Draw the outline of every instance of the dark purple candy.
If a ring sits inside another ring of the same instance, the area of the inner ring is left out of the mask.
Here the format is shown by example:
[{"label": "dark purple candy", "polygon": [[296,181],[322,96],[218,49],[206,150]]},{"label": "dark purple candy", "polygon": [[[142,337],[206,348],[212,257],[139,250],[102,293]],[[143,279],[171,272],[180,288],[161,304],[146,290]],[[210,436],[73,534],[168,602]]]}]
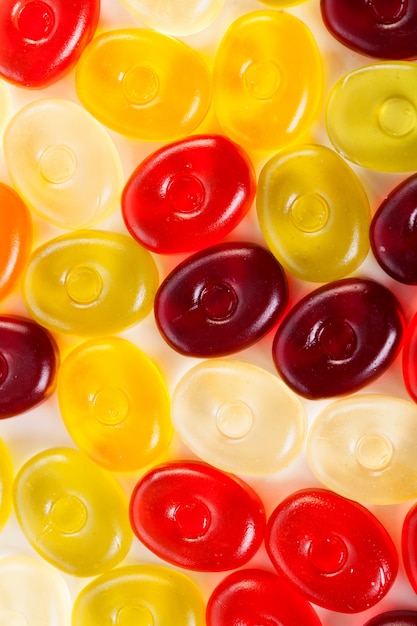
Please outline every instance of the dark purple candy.
[{"label": "dark purple candy", "polygon": [[155,299],[155,318],[161,334],[171,347],[182,354],[199,357],[210,357],[226,355],[247,347],[262,337],[277,321],[286,307],[288,296],[286,278],[281,266],[271,253],[261,246],[251,243],[226,243],[203,250],[191,256],[175,268],[160,286]]},{"label": "dark purple candy", "polygon": [[397,610],[393,611],[385,612],[375,616],[364,624],[363,626],[417,626],[417,611],[405,610]]},{"label": "dark purple candy", "polygon": [[384,286],[372,280],[352,278],[329,283],[315,290],[302,299],[286,316],[279,327],[273,343],[273,357],[278,371],[287,384],[298,393],[308,398],[314,399],[346,394],[359,389],[378,376],[390,365],[397,353],[401,343],[404,327],[404,316],[401,306],[393,294]]}]

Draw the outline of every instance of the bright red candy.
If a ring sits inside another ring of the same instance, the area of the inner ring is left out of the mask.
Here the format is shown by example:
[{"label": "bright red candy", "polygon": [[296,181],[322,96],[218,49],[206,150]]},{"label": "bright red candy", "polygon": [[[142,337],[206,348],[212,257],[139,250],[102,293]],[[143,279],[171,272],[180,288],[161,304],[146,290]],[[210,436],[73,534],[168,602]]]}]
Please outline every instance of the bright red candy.
[{"label": "bright red candy", "polygon": [[373,514],[360,504],[325,489],[311,488],[293,493],[278,505],[268,521],[265,539],[267,551],[278,573],[286,577],[306,599],[329,610],[345,613],[360,612],[377,604],[391,588],[398,572],[398,557],[394,544],[387,531]]},{"label": "bright red candy", "polygon": [[415,402],[417,402],[417,314],[415,314],[408,327],[405,337],[402,358],[402,365],[404,381],[408,392]]},{"label": "bright red candy", "polygon": [[411,585],[417,594],[417,504],[414,504],[408,512],[403,523],[402,534],[402,556],[406,573]]},{"label": "bright red candy", "polygon": [[130,506],[130,517],[133,530],[142,543],[161,558],[177,566],[197,571],[223,571],[237,568],[246,563],[257,551],[263,539],[265,523],[265,512],[261,500],[251,487],[238,478],[201,462],[173,462],[153,468],[138,482],[132,494]]},{"label": "bright red candy", "polygon": [[417,611],[405,610],[396,610],[385,612],[375,616],[365,623],[363,626],[417,626]]},{"label": "bright red candy", "polygon": [[132,236],[142,245],[153,252],[165,254],[190,252],[216,244],[238,225],[252,205],[255,193],[255,174],[252,164],[243,149],[226,137],[218,135],[203,135],[189,137],[165,146],[145,159],[133,173],[125,186],[122,198],[122,214],[126,225]]},{"label": "bright red candy", "polygon": [[35,88],[45,87],[61,78],[67,72],[74,67],[85,47],[92,38],[97,27],[100,10],[100,0],[1,0],[0,7],[0,76],[8,81],[21,86]]}]

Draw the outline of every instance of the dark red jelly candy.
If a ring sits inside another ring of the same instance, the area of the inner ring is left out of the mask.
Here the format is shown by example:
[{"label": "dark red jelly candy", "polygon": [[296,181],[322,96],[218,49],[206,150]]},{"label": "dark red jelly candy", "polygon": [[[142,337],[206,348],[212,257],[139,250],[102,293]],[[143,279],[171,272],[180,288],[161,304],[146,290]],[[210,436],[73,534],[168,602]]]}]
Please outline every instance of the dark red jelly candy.
[{"label": "dark red jelly candy", "polygon": [[255,175],[251,162],[243,149],[225,137],[217,135],[203,135],[190,137],[163,147],[143,161],[128,180],[122,196],[122,214],[126,225],[132,236],[144,247],[156,253],[169,254],[195,251],[216,244],[238,225],[251,206],[255,195]]},{"label": "dark red jelly candy", "polygon": [[267,249],[252,243],[238,243],[234,242],[211,247],[191,256],[173,270],[161,285],[156,295],[154,308],[157,325],[164,339],[176,350],[182,354],[199,357],[206,357],[227,355],[247,347],[255,342],[271,329],[285,310],[288,298],[287,283],[283,268]]},{"label": "dark red jelly candy", "polygon": [[55,388],[59,357],[57,346],[50,333],[38,324],[31,320],[15,316],[0,316],[0,418],[6,418],[22,413],[38,404],[49,396]]},{"label": "dark red jelly candy", "polygon": [[173,462],[153,468],[137,484],[131,497],[130,516],[132,527],[138,538],[153,552],[166,561],[183,568],[202,571],[222,571],[237,568],[246,563],[257,551],[263,539],[265,523],[265,514],[263,504],[255,492],[245,483],[236,477],[199,462]]},{"label": "dark red jelly candy", "polygon": [[398,556],[394,545],[387,531],[372,513],[360,504],[324,489],[312,489],[300,490],[288,497],[275,508],[268,522],[265,538],[267,551],[278,573],[286,577],[306,599],[329,610],[345,613],[360,612],[373,606],[382,599],[392,586],[398,572]]},{"label": "dark red jelly candy", "polygon": [[299,394],[312,399],[328,397],[349,393],[359,389],[378,376],[390,365],[397,353],[401,344],[404,326],[404,316],[401,306],[393,294],[384,286],[372,280],[350,278],[326,284],[312,292],[297,303],[284,319],[279,327],[273,343],[273,357],[278,371],[287,384]]},{"label": "dark red jelly candy", "polygon": [[382,613],[375,616],[365,623],[363,626],[417,626],[417,611],[403,610],[395,610]]},{"label": "dark red jelly candy", "polygon": [[405,570],[411,585],[417,594],[417,504],[414,504],[409,511],[404,521],[402,532],[402,553]]}]

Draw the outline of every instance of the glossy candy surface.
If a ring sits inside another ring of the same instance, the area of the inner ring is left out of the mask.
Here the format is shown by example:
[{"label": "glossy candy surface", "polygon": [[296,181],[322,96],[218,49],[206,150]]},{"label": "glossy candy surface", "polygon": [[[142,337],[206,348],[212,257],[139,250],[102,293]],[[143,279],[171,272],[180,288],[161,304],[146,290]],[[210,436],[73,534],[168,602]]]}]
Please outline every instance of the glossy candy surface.
[{"label": "glossy candy surface", "polygon": [[98,464],[112,471],[134,471],[154,461],[169,445],[172,434],[168,393],[165,382],[156,366],[147,355],[127,340],[116,337],[93,339],[75,348],[65,359],[60,368],[57,388],[60,411],[65,424],[76,445]]},{"label": "glossy candy surface", "polygon": [[215,55],[213,73],[213,96],[216,115],[224,132],[243,146],[256,151],[273,151],[295,142],[308,130],[318,111],[322,95],[322,63],[315,40],[306,25],[296,17],[282,11],[264,10],[245,14],[232,23],[224,35]]},{"label": "glossy candy surface", "polygon": [[392,362],[399,350],[403,336],[404,316],[401,306],[392,292],[382,284],[369,279],[349,278],[329,283],[311,292],[303,298],[291,309],[278,328],[273,345],[273,356],[276,367],[286,383],[299,394],[312,399],[346,394],[359,389],[379,376]]},{"label": "glossy candy surface", "polygon": [[83,50],[94,35],[99,20],[100,0],[73,0],[69,3],[65,0],[3,0],[0,4],[0,76],[17,85],[39,89],[55,82],[71,70],[78,60]]},{"label": "glossy candy surface", "polygon": [[288,297],[286,277],[280,265],[268,250],[253,243],[232,242],[208,248],[191,256],[175,267],[159,287],[154,306],[156,321],[161,334],[171,347],[185,355],[202,357],[223,356],[245,348],[254,343],[269,331],[278,320],[285,309]]},{"label": "glossy candy surface", "polygon": [[151,311],[158,280],[157,268],[151,255],[128,236],[104,231],[87,230],[79,231],[50,240],[32,254],[24,276],[23,287],[26,304],[32,316],[43,325],[56,332],[94,336],[116,332],[141,320]]},{"label": "glossy candy surface", "polygon": [[417,313],[412,318],[410,323],[407,328],[404,342],[404,346],[402,358],[402,368],[405,385],[409,394],[416,403],[417,401]]},{"label": "glossy candy surface", "polygon": [[259,496],[242,480],[203,463],[187,461],[177,461],[155,467],[142,477],[133,491],[130,504],[130,514],[133,530],[142,543],[161,558],[179,567],[201,571],[224,571],[244,565],[257,551],[263,539],[265,523],[265,511]]},{"label": "glossy candy surface", "polygon": [[95,576],[116,565],[127,555],[132,539],[125,495],[113,476],[101,469],[80,452],[70,448],[56,448],[46,450],[30,458],[17,473],[14,488],[14,504],[17,517],[22,530],[34,549],[48,562],[67,573],[76,576]]},{"label": "glossy candy surface", "polygon": [[408,579],[415,593],[417,593],[417,521],[417,504],[414,503],[409,510],[404,520],[401,539],[402,555],[404,566]]},{"label": "glossy candy surface", "polygon": [[[85,108],[105,125],[122,134],[146,141],[167,141],[177,139],[194,131],[206,116],[211,100],[211,82],[208,68],[198,53],[184,43],[149,29],[126,29],[104,33],[95,38],[87,48],[76,67],[76,82],[77,94]],[[106,72],[101,71],[104,65]]]},{"label": "glossy candy surface", "polygon": [[390,611],[379,614],[372,618],[363,625],[365,626],[417,626],[417,611],[407,610],[393,610],[395,611]]},{"label": "glossy candy surface", "polygon": [[0,439],[0,529],[2,529],[9,517],[12,506],[12,488],[14,476],[11,457],[8,448],[2,439]]},{"label": "glossy candy surface", "polygon": [[386,595],[396,578],[398,567],[398,555],[389,534],[378,520],[369,510],[357,503],[324,489],[305,489],[292,494],[280,503],[273,512],[268,522],[265,540],[268,553],[277,571],[293,584],[306,599],[329,610],[345,613],[360,612],[375,605]]},{"label": "glossy candy surface", "polygon": [[217,243],[239,223],[251,207],[255,194],[255,173],[248,156],[239,146],[221,135],[201,135],[190,137],[165,146],[145,159],[133,173],[125,186],[122,198],[122,212],[125,223],[132,236],[146,248],[157,253],[168,254],[194,251]]},{"label": "glossy candy surface", "polygon": [[355,270],[365,258],[369,249],[370,207],[364,188],[355,173],[337,153],[321,145],[302,145],[276,153],[263,167],[258,180],[257,199],[257,210],[260,227],[268,245],[278,260],[288,272],[304,280],[318,282],[335,280]]}]

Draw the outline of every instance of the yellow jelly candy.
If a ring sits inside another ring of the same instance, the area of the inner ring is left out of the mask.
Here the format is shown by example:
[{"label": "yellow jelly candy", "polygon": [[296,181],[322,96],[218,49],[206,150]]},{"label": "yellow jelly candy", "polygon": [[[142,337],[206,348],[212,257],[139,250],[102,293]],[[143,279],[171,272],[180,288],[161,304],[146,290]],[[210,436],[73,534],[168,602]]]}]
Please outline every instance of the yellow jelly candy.
[{"label": "yellow jelly candy", "polygon": [[211,84],[209,70],[198,53],[182,42],[152,30],[140,29],[125,29],[105,33],[93,40],[85,50],[76,68],[76,86],[78,95],[84,107],[105,125],[122,134],[146,141],[165,141],[177,139],[190,133],[197,128],[207,114],[211,98]]},{"label": "yellow jelly candy", "polygon": [[5,443],[0,438],[0,529],[4,526],[9,517],[12,506],[13,471],[11,459],[8,449]]}]

